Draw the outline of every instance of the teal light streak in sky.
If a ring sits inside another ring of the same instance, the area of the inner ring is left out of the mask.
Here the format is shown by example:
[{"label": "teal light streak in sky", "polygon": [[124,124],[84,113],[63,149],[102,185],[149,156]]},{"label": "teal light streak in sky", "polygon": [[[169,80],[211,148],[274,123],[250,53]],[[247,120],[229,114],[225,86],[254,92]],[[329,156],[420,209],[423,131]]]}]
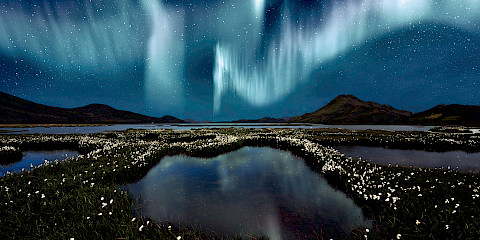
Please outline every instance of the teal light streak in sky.
[{"label": "teal light streak in sky", "polygon": [[[434,22],[462,28],[471,31],[479,31],[478,23],[480,19],[480,0],[437,1],[429,0],[364,0],[362,1],[347,1],[331,5],[331,13],[321,22],[315,15],[298,23],[293,23],[287,1],[283,3],[283,17],[277,39],[269,44],[263,61],[259,61],[250,48],[244,49],[241,42],[219,42],[216,47],[216,61],[214,75],[214,112],[221,112],[221,103],[224,96],[234,92],[253,106],[265,106],[277,102],[292,93],[303,82],[309,81],[309,76],[313,70],[319,67],[325,62],[355,47],[363,44],[371,38],[389,33],[399,28],[407,27],[411,24],[419,24],[423,22]],[[251,21],[263,21],[251,16]],[[246,42],[256,42],[254,37]],[[321,82],[329,79],[320,79]],[[296,25],[304,27],[292,27]]]},{"label": "teal light streak in sky", "polygon": [[117,69],[127,63],[133,63],[143,56],[143,15],[140,8],[131,1],[125,0],[106,2],[102,4],[95,3],[86,0],[82,3],[58,2],[53,5],[44,4],[31,6],[32,9],[25,9],[25,5],[15,1],[8,2],[9,8],[2,8],[0,19],[0,49],[13,56],[33,60],[42,64],[46,67],[53,67],[62,70],[68,70],[81,68],[86,72],[97,73]]},{"label": "teal light streak in sky", "polygon": [[[331,4],[307,17],[295,19],[296,9],[289,0],[285,0],[281,6],[281,16],[275,22],[279,27],[266,26],[266,12],[272,1],[262,0],[205,2],[193,1],[199,8],[169,4],[159,0],[140,0],[84,1],[39,1],[41,5],[27,4],[16,1],[4,1],[0,9],[0,49],[4,55],[11,56],[15,61],[25,59],[58,73],[67,81],[81,81],[86,78],[68,78],[70,73],[79,72],[85,76],[119,74],[125,69],[140,66],[144,67],[143,81],[145,106],[153,113],[182,114],[187,103],[185,95],[189,79],[185,79],[187,47],[200,46],[213,42],[214,62],[211,78],[203,80],[208,84],[213,77],[213,108],[216,113],[222,111],[222,102],[225,97],[235,95],[254,107],[269,106],[294,93],[300,86],[309,82],[311,73],[330,60],[362,45],[373,38],[413,25],[427,23],[436,23],[459,28],[476,33],[480,33],[480,0],[349,0]],[[111,86],[119,79],[103,77],[101,81],[108,81]],[[192,22],[187,23],[188,16],[194,16]]]}]

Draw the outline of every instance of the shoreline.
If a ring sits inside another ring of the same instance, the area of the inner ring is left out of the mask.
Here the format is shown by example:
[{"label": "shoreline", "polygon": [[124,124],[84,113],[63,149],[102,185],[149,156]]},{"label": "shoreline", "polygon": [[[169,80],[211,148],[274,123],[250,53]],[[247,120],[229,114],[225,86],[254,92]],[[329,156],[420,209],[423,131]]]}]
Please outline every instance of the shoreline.
[{"label": "shoreline", "polygon": [[[171,223],[152,221],[146,218],[133,215],[134,201],[128,194],[117,190],[115,185],[139,180],[166,155],[182,154],[207,158],[217,156],[247,146],[265,146],[287,151],[301,157],[305,163],[338,190],[344,192],[376,223],[368,232],[363,227],[350,233],[349,238],[356,239],[367,235],[369,239],[395,238],[397,233],[414,238],[425,238],[433,228],[436,237],[473,236],[480,234],[478,224],[470,215],[479,215],[480,211],[472,198],[480,189],[480,174],[460,173],[455,171],[410,167],[380,165],[346,157],[337,151],[325,146],[322,141],[358,141],[389,146],[386,140],[395,143],[409,143],[413,146],[423,143],[420,147],[436,146],[442,148],[449,146],[453,149],[464,149],[465,135],[421,132],[363,131],[332,131],[288,129],[203,129],[186,131],[161,131],[135,130],[104,133],[73,135],[54,135],[36,134],[0,136],[0,144],[9,144],[15,147],[63,144],[69,143],[86,150],[86,154],[64,162],[48,163],[29,171],[12,174],[0,178],[0,204],[0,214],[2,222],[0,235],[21,237],[62,238],[68,236],[81,237],[111,238],[124,237],[139,239],[157,237],[171,238],[172,234],[186,238],[212,239],[216,237],[210,233],[172,224],[172,231],[165,227]],[[471,147],[477,150],[480,139],[476,139]],[[23,211],[28,218],[18,217],[16,211]],[[32,223],[31,219],[42,222],[44,228]],[[25,229],[38,229],[34,233]],[[452,188],[451,183],[461,183]],[[113,199],[111,205],[105,199]]]}]

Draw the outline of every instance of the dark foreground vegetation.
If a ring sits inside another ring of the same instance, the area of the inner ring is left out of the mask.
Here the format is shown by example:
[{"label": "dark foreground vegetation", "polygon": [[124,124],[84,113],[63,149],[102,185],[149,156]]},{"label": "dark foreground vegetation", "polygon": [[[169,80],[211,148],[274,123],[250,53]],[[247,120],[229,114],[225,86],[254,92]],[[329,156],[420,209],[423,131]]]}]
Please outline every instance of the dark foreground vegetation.
[{"label": "dark foreground vegetation", "polygon": [[413,149],[479,151],[479,136],[471,134],[392,132],[378,131],[300,130],[281,130],[213,129],[209,130],[175,131],[167,130],[147,131],[143,130],[83,135],[0,135],[0,162],[22,149],[67,147],[80,150],[83,155],[60,162],[48,162],[29,171],[6,175],[0,179],[0,239],[208,239],[223,238],[212,232],[200,232],[192,226],[177,226],[164,222],[155,222],[145,218],[134,216],[134,201],[129,195],[118,188],[119,184],[133,182],[140,179],[166,155],[183,154],[202,157],[211,157],[247,146],[266,146],[290,151],[301,157],[311,169],[325,177],[332,185],[348,194],[374,222],[372,229],[358,228],[347,236],[352,239],[480,239],[480,209],[478,205],[480,186],[479,174],[470,174],[453,171],[395,166],[384,166],[346,157],[335,150],[325,146],[337,144],[368,145]]}]

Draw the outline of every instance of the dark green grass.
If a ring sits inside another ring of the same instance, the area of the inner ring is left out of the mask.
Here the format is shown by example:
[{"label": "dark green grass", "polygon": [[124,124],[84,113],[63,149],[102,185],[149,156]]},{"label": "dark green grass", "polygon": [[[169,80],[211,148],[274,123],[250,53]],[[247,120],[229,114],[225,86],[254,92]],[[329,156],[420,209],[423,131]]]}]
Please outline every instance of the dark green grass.
[{"label": "dark green grass", "polygon": [[23,153],[19,150],[18,149],[14,150],[0,151],[0,165],[6,165],[17,162],[21,160],[23,156]]},{"label": "dark green grass", "polygon": [[[157,223],[150,220],[134,216],[134,201],[129,195],[115,187],[119,184],[133,182],[140,179],[166,155],[184,154],[192,156],[212,157],[247,146],[267,146],[289,151],[303,158],[307,165],[314,171],[320,172],[325,163],[299,145],[293,144],[277,137],[295,137],[299,139],[318,139],[318,134],[310,134],[304,131],[227,129],[191,131],[132,131],[91,135],[92,141],[86,141],[77,135],[47,138],[41,136],[7,136],[3,138],[21,138],[17,146],[44,146],[55,147],[66,144],[95,153],[62,163],[51,163],[28,172],[0,177],[0,239],[122,239],[175,239],[180,236],[184,239],[215,239],[223,237],[188,226],[176,226],[169,223]],[[429,169],[381,166],[343,157],[336,157],[344,172],[333,171],[322,174],[331,185],[347,193],[374,221],[374,226],[368,232],[364,229],[357,229],[348,237],[354,239],[380,239],[391,239],[400,234],[403,239],[480,239],[479,210],[478,203],[479,175]],[[214,135],[249,136],[229,143],[199,148],[175,143],[187,142],[195,146],[206,146]],[[364,195],[377,195],[382,192],[382,200],[365,199]],[[385,199],[388,193],[400,198],[395,204]],[[385,135],[374,134],[369,137],[374,142]],[[394,134],[388,134],[389,139],[405,139]],[[358,185],[367,189],[363,194],[358,193]],[[147,154],[143,161],[137,161],[143,154]],[[11,145],[12,139],[3,140]]]}]

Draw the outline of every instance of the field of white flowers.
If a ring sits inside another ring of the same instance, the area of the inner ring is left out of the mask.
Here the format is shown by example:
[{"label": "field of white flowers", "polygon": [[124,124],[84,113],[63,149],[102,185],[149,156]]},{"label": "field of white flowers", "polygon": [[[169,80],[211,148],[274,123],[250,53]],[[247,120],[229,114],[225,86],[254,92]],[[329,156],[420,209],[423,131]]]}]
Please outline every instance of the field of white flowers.
[{"label": "field of white flowers", "polygon": [[338,144],[377,146],[444,151],[451,150],[480,151],[480,139],[476,135],[433,133],[369,131],[265,129],[201,129],[186,131],[158,130],[131,130],[110,133],[59,135],[0,135],[0,164],[6,164],[18,158],[22,151],[36,149],[67,149],[78,150],[82,155],[62,161],[46,162],[32,169],[6,175],[0,179],[0,239],[9,239],[195,239],[216,238],[215,233],[201,232],[189,226],[178,226],[164,222],[157,222],[133,216],[133,201],[129,195],[117,189],[115,185],[138,181],[166,155],[182,154],[200,157],[211,157],[247,146],[267,146],[289,151],[301,157],[310,168],[327,179],[330,184],[350,196],[374,222],[372,229],[356,229],[348,236],[353,239],[480,239],[479,201],[480,181],[479,174],[460,173],[456,171],[396,166],[383,166],[348,157],[328,146]]}]

